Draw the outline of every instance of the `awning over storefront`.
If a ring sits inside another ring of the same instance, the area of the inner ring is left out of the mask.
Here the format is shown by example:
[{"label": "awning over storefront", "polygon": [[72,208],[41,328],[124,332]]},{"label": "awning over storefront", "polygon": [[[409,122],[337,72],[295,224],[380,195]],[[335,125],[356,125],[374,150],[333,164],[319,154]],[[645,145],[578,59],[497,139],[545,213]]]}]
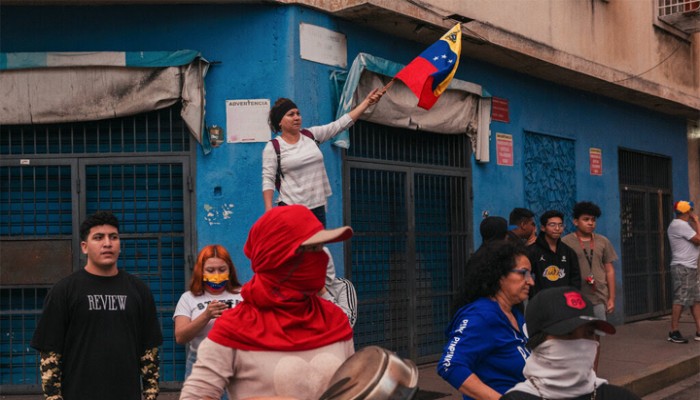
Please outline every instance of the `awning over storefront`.
[{"label": "awning over storefront", "polygon": [[[361,119],[388,126],[446,134],[467,134],[471,139],[476,161],[489,162],[488,142],[490,133],[491,96],[479,85],[464,81],[453,79],[448,88],[429,111],[417,107],[417,97],[400,81],[396,80],[379,103],[369,109],[362,115]],[[337,118],[348,112],[372,90],[386,85],[397,72],[402,69],[403,65],[361,52],[355,59],[349,72],[340,99]],[[334,145],[344,148],[349,148],[350,142],[347,130],[336,137]]]},{"label": "awning over storefront", "polygon": [[209,64],[198,52],[191,50],[181,50],[172,52],[91,52],[29,53],[0,53],[0,124],[42,124],[98,120],[133,115],[169,107],[178,101],[182,102],[181,115],[192,135],[201,143],[204,123],[204,80]]}]

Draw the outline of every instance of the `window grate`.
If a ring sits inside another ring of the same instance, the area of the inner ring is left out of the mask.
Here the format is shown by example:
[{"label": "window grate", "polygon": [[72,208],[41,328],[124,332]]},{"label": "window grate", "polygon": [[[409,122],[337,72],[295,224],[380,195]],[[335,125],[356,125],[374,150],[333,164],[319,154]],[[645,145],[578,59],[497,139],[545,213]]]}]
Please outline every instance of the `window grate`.
[{"label": "window grate", "polygon": [[14,156],[49,155],[76,155],[138,153],[179,153],[189,151],[190,146],[189,133],[180,115],[180,106],[172,107],[140,115],[97,121],[39,125],[8,125],[0,126],[0,155]]},{"label": "window grate", "polygon": [[[386,161],[410,163],[418,165],[460,168],[467,168],[469,163],[469,149],[466,145],[467,141],[466,135],[442,135],[404,129],[388,127],[364,121],[353,126],[352,135],[352,145],[347,152],[347,157]],[[381,135],[371,134],[379,130],[383,131]]]},{"label": "window grate", "polygon": [[620,184],[636,186],[641,186],[658,187],[664,189],[670,189],[672,180],[671,171],[671,159],[655,155],[637,152],[621,150],[619,153],[619,178]]},{"label": "window grate", "polygon": [[687,13],[700,10],[700,1],[696,0],[658,0],[658,15],[661,17],[669,15],[677,14],[682,13]]},{"label": "window grate", "polygon": [[0,166],[0,233],[0,237],[12,237],[16,239],[24,239],[50,236],[54,237],[61,236],[69,239],[72,232],[72,205],[71,168],[68,164],[63,166]]}]

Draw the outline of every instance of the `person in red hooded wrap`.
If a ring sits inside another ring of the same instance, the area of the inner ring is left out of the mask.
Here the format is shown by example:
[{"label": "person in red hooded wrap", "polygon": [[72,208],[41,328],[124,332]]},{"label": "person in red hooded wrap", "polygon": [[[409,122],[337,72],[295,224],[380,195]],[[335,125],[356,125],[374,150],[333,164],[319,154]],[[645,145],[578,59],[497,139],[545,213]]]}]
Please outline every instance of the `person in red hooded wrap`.
[{"label": "person in red hooded wrap", "polygon": [[327,387],[331,377],[338,367],[354,353],[353,332],[346,315],[339,307],[317,295],[324,286],[328,256],[322,249],[325,243],[342,241],[352,237],[352,229],[348,226],[327,231],[307,207],[299,205],[277,207],[265,213],[251,228],[243,251],[250,260],[254,276],[240,291],[244,301],[234,308],[223,313],[199,348],[196,362],[182,389],[180,399],[219,399],[225,389],[232,400],[268,396],[281,396],[299,399],[318,399]]}]

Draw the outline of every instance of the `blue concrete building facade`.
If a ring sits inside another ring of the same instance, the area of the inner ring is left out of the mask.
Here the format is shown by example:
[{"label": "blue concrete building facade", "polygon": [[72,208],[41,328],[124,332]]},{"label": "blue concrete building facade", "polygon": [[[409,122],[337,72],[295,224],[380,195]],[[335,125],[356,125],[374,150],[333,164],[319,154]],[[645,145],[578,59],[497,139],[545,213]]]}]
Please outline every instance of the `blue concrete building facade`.
[{"label": "blue concrete building facade", "polygon": [[[483,215],[507,216],[513,207],[527,207],[538,213],[557,206],[569,215],[574,201],[591,200],[604,210],[596,230],[609,238],[622,258],[615,263],[617,278],[617,311],[612,317],[613,323],[628,321],[626,310],[635,300],[625,296],[626,276],[636,274],[625,270],[624,263],[629,260],[624,241],[648,231],[637,225],[625,225],[626,205],[637,204],[625,198],[628,189],[650,190],[654,183],[643,183],[647,164],[621,165],[621,159],[630,155],[665,160],[671,185],[662,189],[665,196],[658,207],[648,204],[650,196],[639,195],[647,214],[637,210],[632,220],[650,219],[659,208],[670,215],[669,201],[688,197],[688,162],[685,120],[587,92],[537,79],[522,72],[484,63],[463,52],[456,78],[480,85],[491,95],[508,101],[509,122],[491,121],[490,162],[479,162],[469,155],[468,239],[463,245],[468,251],[480,245],[478,226]],[[305,7],[261,4],[223,5],[33,6],[1,6],[0,11],[0,49],[3,53],[30,52],[170,51],[185,49],[197,50],[211,65],[206,76],[206,124],[227,127],[225,100],[292,98],[301,109],[305,127],[333,121],[338,103],[337,83],[331,77],[344,69],[300,58],[300,23],[316,25],[346,35],[348,65],[361,51],[405,65],[425,48],[425,43],[376,31]],[[249,261],[242,252],[249,228],[264,211],[261,190],[261,154],[265,143],[224,143],[207,154],[191,138],[192,178],[188,234],[192,241],[182,257],[193,257],[203,246],[217,242],[229,248],[242,283],[252,278]],[[334,227],[353,222],[344,213],[348,183],[346,179],[343,149],[326,143],[322,148],[333,193],[328,205],[328,227]],[[24,344],[24,358],[13,358],[17,343],[4,342],[1,351],[3,359],[2,386],[36,388],[39,382],[34,372],[23,378],[7,373],[13,363],[31,372],[35,355]],[[184,349],[169,343],[173,350],[166,356],[164,381],[179,383],[184,369]],[[339,244],[331,246],[339,275],[353,275],[346,247]],[[498,165],[497,134],[512,139],[513,165]],[[598,149],[602,162],[601,175],[592,175],[590,168],[591,148]],[[180,292],[187,290],[186,282],[192,262],[184,261],[182,275],[176,281]],[[17,287],[1,283],[6,310]],[[173,333],[167,329],[173,308],[161,308],[165,337]],[[17,321],[3,323],[3,335],[17,327]],[[631,247],[630,254],[645,244],[639,242]],[[0,268],[13,268],[5,258]],[[645,283],[653,277],[644,274]]]}]

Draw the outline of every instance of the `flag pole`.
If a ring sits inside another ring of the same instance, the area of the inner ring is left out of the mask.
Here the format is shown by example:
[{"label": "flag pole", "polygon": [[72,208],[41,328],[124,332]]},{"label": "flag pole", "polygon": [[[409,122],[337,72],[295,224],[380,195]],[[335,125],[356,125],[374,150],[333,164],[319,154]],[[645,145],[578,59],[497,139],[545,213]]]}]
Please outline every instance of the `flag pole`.
[{"label": "flag pole", "polygon": [[382,94],[383,96],[389,88],[393,85],[396,79],[395,77],[391,79],[380,91]]}]

